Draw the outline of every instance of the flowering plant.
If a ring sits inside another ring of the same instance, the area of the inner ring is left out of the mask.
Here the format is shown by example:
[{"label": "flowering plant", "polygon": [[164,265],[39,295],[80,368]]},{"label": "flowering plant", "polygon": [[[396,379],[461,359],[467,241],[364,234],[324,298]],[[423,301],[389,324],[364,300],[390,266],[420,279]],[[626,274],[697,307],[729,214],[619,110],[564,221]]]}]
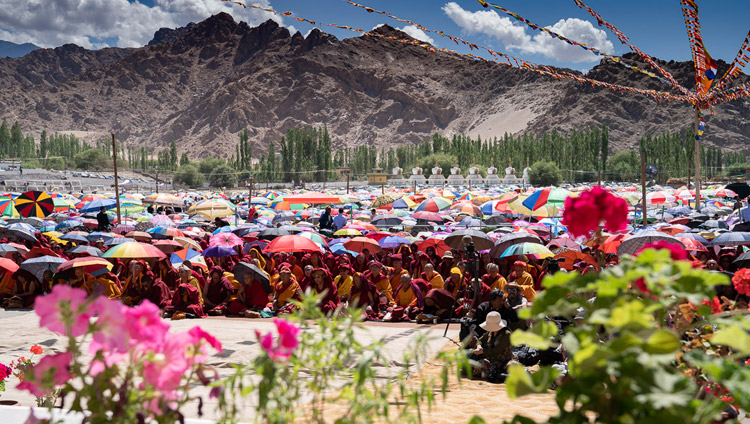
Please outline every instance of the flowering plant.
[{"label": "flowering plant", "polygon": [[600,223],[604,220],[604,228],[610,232],[620,232],[625,230],[627,226],[628,205],[624,199],[615,196],[601,187],[597,186],[589,190],[582,192],[579,197],[569,197],[565,200],[562,224],[568,228],[568,232],[574,237],[585,236],[590,236],[592,232],[598,231]]},{"label": "flowering plant", "polygon": [[736,290],[739,294],[746,295],[750,295],[750,269],[744,268],[737,271],[732,278],[732,282]]},{"label": "flowering plant", "polygon": [[[11,363],[11,368],[15,370],[14,375],[23,383],[26,374],[30,368],[34,366],[34,356],[43,354],[43,348],[38,345],[33,345],[29,350],[31,354],[30,358],[22,357],[18,358],[17,360]],[[54,391],[36,398],[37,406],[50,406],[54,405],[56,399],[59,391]]]},{"label": "flowering plant", "polygon": [[[189,388],[197,381],[207,386],[210,382],[205,376],[206,361],[210,348],[221,352],[221,345],[215,338],[198,327],[179,333],[169,332],[169,324],[161,319],[158,307],[147,301],[136,307],[127,307],[118,301],[105,298],[87,298],[85,291],[58,284],[50,294],[36,299],[35,311],[40,318],[40,326],[68,337],[67,351],[42,357],[39,363],[26,369],[19,389],[26,390],[38,397],[46,396],[59,389],[64,403],[66,393],[74,393],[71,410],[83,412],[84,408],[90,413],[90,421],[131,423],[148,419],[158,423],[173,423],[182,420],[181,407],[192,400]],[[83,356],[84,341],[90,341],[87,352],[94,357],[87,361]]]},{"label": "flowering plant", "polygon": [[5,381],[12,373],[12,368],[1,363],[0,364],[0,392],[5,391]]}]

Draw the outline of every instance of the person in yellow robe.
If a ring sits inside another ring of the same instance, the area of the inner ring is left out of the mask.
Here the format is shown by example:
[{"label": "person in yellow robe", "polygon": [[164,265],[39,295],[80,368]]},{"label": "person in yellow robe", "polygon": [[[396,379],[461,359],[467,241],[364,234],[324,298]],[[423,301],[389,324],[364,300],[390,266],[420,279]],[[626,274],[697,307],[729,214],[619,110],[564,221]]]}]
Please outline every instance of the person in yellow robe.
[{"label": "person in yellow robe", "polygon": [[203,296],[200,284],[196,278],[192,274],[191,268],[183,264],[178,270],[179,274],[178,286],[181,284],[188,284],[196,288],[198,292],[201,306],[203,305]]},{"label": "person in yellow robe", "polygon": [[272,309],[278,313],[288,313],[294,310],[293,305],[289,303],[292,299],[297,300],[301,300],[301,290],[299,285],[291,271],[291,269],[286,264],[281,266],[276,279],[278,281],[274,288],[274,295],[271,304]]},{"label": "person in yellow robe", "polygon": [[113,279],[114,275],[110,273],[106,273],[96,277],[91,278],[86,281],[85,288],[89,296],[95,294],[104,296],[110,299],[120,299],[122,292],[119,286]]},{"label": "person in yellow robe", "polygon": [[393,294],[390,281],[384,272],[383,265],[377,261],[372,261],[369,266],[370,270],[365,275],[365,277],[375,284],[380,303],[384,305],[391,305],[394,303]]},{"label": "person in yellow robe", "polygon": [[424,271],[422,274],[422,278],[430,284],[432,289],[444,289],[445,284],[442,276],[434,271],[434,266],[430,263],[426,263],[424,266]]},{"label": "person in yellow robe", "polygon": [[514,262],[514,271],[509,276],[508,280],[516,283],[521,287],[523,295],[529,302],[533,302],[536,294],[533,277],[529,273],[525,271],[526,267],[526,263],[520,260]]},{"label": "person in yellow robe", "polygon": [[339,274],[334,279],[334,284],[336,285],[338,294],[341,302],[348,302],[353,284],[353,278],[349,268],[345,266],[341,266]]},{"label": "person in yellow robe", "polygon": [[505,286],[507,283],[506,279],[501,275],[499,273],[499,269],[498,265],[493,263],[489,263],[486,267],[487,273],[482,278],[484,284],[488,286],[492,290],[498,289],[504,291]]},{"label": "person in yellow robe", "polygon": [[401,284],[401,276],[408,273],[408,271],[402,268],[402,254],[396,254],[391,256],[392,263],[393,267],[389,271],[389,278],[391,287],[391,291],[395,293],[395,292]]}]

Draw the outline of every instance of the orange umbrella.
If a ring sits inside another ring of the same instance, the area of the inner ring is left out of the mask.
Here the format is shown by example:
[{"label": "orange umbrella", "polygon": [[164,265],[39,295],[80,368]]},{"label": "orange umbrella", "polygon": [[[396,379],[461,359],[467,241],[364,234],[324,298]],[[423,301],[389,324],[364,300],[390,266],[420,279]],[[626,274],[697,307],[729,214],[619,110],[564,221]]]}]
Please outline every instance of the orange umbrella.
[{"label": "orange umbrella", "polygon": [[447,245],[443,239],[429,238],[418,244],[418,251],[425,252],[428,247],[434,247],[436,255],[441,256],[452,249]]},{"label": "orange umbrella", "polygon": [[139,231],[132,231],[128,233],[127,232],[126,237],[132,238],[138,241],[146,242],[151,241],[152,237],[151,234],[145,232]]},{"label": "orange umbrella", "polygon": [[660,228],[657,229],[657,231],[665,233],[673,236],[680,233],[685,232],[685,230],[676,226],[668,225],[670,226],[664,226]]},{"label": "orange umbrella", "polygon": [[293,204],[338,204],[343,203],[341,199],[337,196],[328,195],[323,193],[315,192],[308,193],[290,196],[285,196],[283,201]]},{"label": "orange umbrella", "polygon": [[703,244],[698,241],[694,239],[680,237],[678,238],[685,246],[685,250],[692,251],[709,251]]},{"label": "orange umbrella", "polygon": [[594,266],[598,271],[599,267],[598,265],[592,256],[573,250],[568,250],[564,252],[556,255],[555,254],[555,258],[562,259],[559,263],[560,267],[570,271],[574,269],[575,263],[582,261]]},{"label": "orange umbrella", "polygon": [[605,253],[612,254],[617,254],[618,248],[621,243],[632,236],[628,234],[616,234],[608,237],[604,242],[599,248],[601,250]]},{"label": "orange umbrella", "polygon": [[343,244],[346,249],[351,251],[356,252],[361,254],[366,249],[371,253],[377,253],[383,250],[375,239],[359,236],[347,241]]}]

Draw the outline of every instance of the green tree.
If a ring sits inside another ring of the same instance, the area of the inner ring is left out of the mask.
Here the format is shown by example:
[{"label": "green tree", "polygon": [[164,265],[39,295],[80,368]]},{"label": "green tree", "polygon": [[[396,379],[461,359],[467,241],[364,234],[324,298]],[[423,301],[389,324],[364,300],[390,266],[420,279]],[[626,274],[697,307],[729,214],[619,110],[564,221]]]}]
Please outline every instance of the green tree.
[{"label": "green tree", "polygon": [[436,160],[439,167],[442,168],[442,175],[446,177],[450,176],[450,170],[453,166],[456,159],[455,156],[443,153],[436,153],[428,156],[419,158],[419,166],[424,169],[427,176],[431,175],[431,169],[435,166]]},{"label": "green tree", "polygon": [[638,155],[634,150],[616,152],[608,162],[608,167],[607,178],[616,181],[635,181],[639,178],[640,172],[640,160]]},{"label": "green tree", "polygon": [[187,154],[185,153],[183,153],[180,159],[179,165],[182,166],[183,166],[187,165],[191,163],[189,158]]},{"label": "green tree", "polygon": [[533,164],[529,173],[530,183],[535,186],[545,186],[558,185],[561,180],[561,175],[558,167],[555,162],[538,161]]},{"label": "green tree", "polygon": [[199,170],[197,166],[193,164],[186,164],[179,167],[175,173],[174,177],[175,181],[181,184],[192,186],[198,186],[203,184],[204,179],[203,175]]},{"label": "green tree", "polygon": [[90,148],[75,155],[74,160],[76,168],[87,170],[99,170],[111,168],[111,162],[107,156],[100,150],[95,148]]},{"label": "green tree", "polygon": [[176,143],[174,140],[170,143],[169,158],[169,168],[173,170],[177,168],[178,156],[178,155]]},{"label": "green tree", "polygon": [[209,176],[209,182],[211,186],[216,187],[235,187],[237,180],[236,171],[229,166],[224,164],[217,167],[213,170]]},{"label": "green tree", "polygon": [[207,157],[202,160],[199,164],[199,170],[201,174],[206,175],[210,175],[218,166],[225,165],[225,161],[223,159],[211,157]]}]

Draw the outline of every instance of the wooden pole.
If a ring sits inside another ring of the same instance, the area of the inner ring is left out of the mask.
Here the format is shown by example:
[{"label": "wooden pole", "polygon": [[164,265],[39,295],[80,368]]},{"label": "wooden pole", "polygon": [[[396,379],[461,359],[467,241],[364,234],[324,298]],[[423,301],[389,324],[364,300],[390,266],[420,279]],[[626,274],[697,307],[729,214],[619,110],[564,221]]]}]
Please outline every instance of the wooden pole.
[{"label": "wooden pole", "polygon": [[119,186],[117,166],[117,153],[115,137],[114,133],[111,134],[113,157],[114,181],[115,189],[115,193],[117,216],[117,220],[118,224],[121,224],[121,208],[119,196]]},{"label": "wooden pole", "polygon": [[700,110],[697,105],[695,108],[695,113],[694,124],[696,137],[694,142],[695,144],[694,160],[695,174],[695,203],[696,211],[700,211],[700,188],[701,184],[700,177],[700,145],[698,133],[699,129],[699,118]]},{"label": "wooden pole", "polygon": [[645,158],[645,152],[641,149],[640,153],[641,163],[641,171],[642,193],[642,209],[643,225],[646,226],[647,224],[647,210],[646,187],[646,181]]},{"label": "wooden pole", "polygon": [[347,180],[346,191],[347,195],[349,194],[350,184],[350,172],[348,169],[346,173]]},{"label": "wooden pole", "polygon": [[156,192],[158,195],[159,191],[159,179],[158,174],[159,176],[159,170],[157,166],[156,168],[156,176],[155,180],[156,188]]},{"label": "wooden pole", "polygon": [[[249,180],[248,191],[249,189],[248,196],[248,209],[252,208],[251,207],[252,191],[253,178],[251,177]],[[252,218],[250,215],[249,220],[252,220]]]}]

